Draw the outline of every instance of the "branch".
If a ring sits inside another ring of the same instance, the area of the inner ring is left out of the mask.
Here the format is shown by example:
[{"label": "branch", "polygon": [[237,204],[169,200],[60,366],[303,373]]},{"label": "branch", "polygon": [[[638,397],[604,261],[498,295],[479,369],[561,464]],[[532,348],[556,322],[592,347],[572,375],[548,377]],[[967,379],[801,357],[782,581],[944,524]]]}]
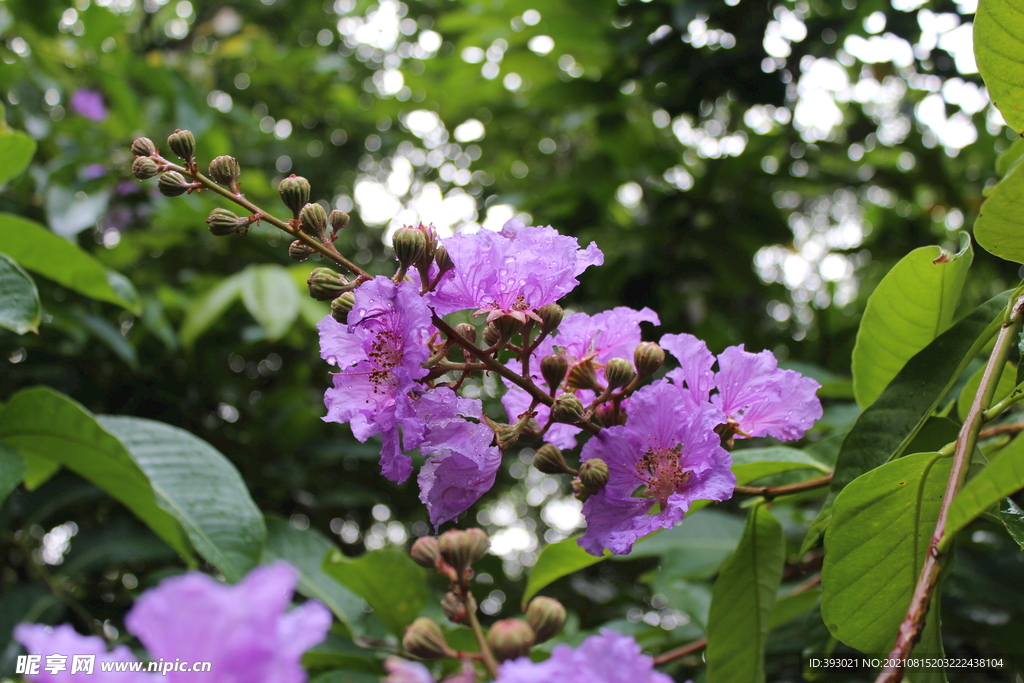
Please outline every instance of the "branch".
[{"label": "branch", "polygon": [[834,475],[830,473],[817,478],[791,484],[776,486],[757,486],[753,487],[745,486],[737,486],[733,489],[735,494],[761,495],[768,500],[776,497],[811,490],[829,485]]},{"label": "branch", "polygon": [[654,657],[654,664],[657,666],[698,651],[707,645],[707,637],[703,637],[693,642],[666,652]]},{"label": "branch", "polygon": [[1006,424],[998,425],[981,430],[978,438],[982,440],[1006,434],[1016,434],[1024,431],[1024,422],[1015,422]]},{"label": "branch", "polygon": [[928,551],[907,612],[899,629],[894,647],[887,660],[895,662],[896,666],[886,666],[874,683],[899,683],[903,678],[902,661],[909,656],[914,645],[918,641],[941,570],[944,555],[939,546],[943,539],[949,510],[966,473],[977,442],[987,407],[991,404],[1000,374],[1003,370],[1009,353],[1014,345],[1024,319],[1024,295],[1014,299],[1007,319],[1003,322],[974,399],[958,436],[951,470]]}]

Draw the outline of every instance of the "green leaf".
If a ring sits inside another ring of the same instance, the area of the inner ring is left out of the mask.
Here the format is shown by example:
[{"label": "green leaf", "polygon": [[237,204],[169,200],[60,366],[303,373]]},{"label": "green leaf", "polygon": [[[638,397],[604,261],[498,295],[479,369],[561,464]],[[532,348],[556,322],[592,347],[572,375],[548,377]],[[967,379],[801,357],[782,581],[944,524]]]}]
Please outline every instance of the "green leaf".
[{"label": "green leaf", "polygon": [[[961,420],[965,419],[979,387],[985,370],[984,365],[969,379],[962,389],[957,402],[957,411]],[[1016,386],[1017,367],[1008,362],[999,377],[991,405],[994,405],[1011,393]]]},{"label": "green leaf", "polygon": [[990,94],[991,100],[999,110],[1007,124],[1020,134],[1024,133],[1024,65],[1018,56],[1024,51],[1024,24],[1021,20],[1019,5],[1012,0],[981,0],[978,4],[974,20],[974,51],[979,71]]},{"label": "green leaf", "polygon": [[246,278],[244,271],[222,281],[190,305],[179,333],[180,340],[185,348],[191,348],[196,340],[223,315],[224,311],[240,296]]},{"label": "green leaf", "polygon": [[771,614],[782,577],[785,549],[782,526],[765,506],[755,506],[750,511],[744,533],[736,550],[726,561],[713,587],[708,624],[708,643],[706,654],[709,681],[717,683],[764,683],[764,654]]},{"label": "green leaf", "polygon": [[820,599],[822,592],[819,586],[807,590],[778,597],[772,610],[769,625],[769,631],[774,630],[786,624],[813,609]]},{"label": "green leaf", "polygon": [[788,471],[804,469],[815,469],[823,473],[832,472],[829,467],[807,453],[796,449],[778,446],[763,448],[739,449],[731,452],[732,464],[732,469],[737,478],[737,484],[742,485],[770,475]]},{"label": "green leaf", "polygon": [[36,222],[8,213],[0,213],[0,239],[4,252],[18,262],[22,267],[91,298],[119,305],[136,314],[140,312],[139,303],[126,300],[111,284],[106,270],[98,261],[75,245],[51,232]]},{"label": "green leaf", "polygon": [[288,270],[280,265],[270,265],[252,266],[243,271],[246,278],[241,290],[242,298],[247,309],[266,331],[268,339],[273,340],[279,339],[289,330],[299,313],[300,307],[299,293]]},{"label": "green leaf", "polygon": [[999,176],[1006,176],[1020,161],[1024,156],[1024,138],[1017,138],[1006,150],[997,156],[995,164],[996,171]]},{"label": "green leaf", "polygon": [[953,459],[934,453],[919,453],[901,458],[864,474],[844,489],[835,500],[833,520],[825,536],[825,553],[822,574],[822,615],[831,633],[847,645],[867,653],[888,652],[908,607],[920,569],[926,556]]},{"label": "green leaf", "polygon": [[744,529],[744,522],[736,516],[716,510],[705,509],[695,513],[688,514],[682,523],[675,527],[652,534],[636,543],[629,555],[613,556],[615,560],[628,560],[661,556],[661,573],[674,578],[691,579],[707,578],[717,572],[723,561],[735,550]]},{"label": "green leaf", "polygon": [[599,562],[610,556],[610,551],[605,550],[605,555],[600,557],[589,554],[578,545],[576,536],[544,546],[530,573],[522,600],[523,607],[542,589],[556,580]]},{"label": "green leaf", "polygon": [[21,482],[25,475],[25,464],[20,454],[12,447],[0,441],[0,507],[6,498]]},{"label": "green leaf", "polygon": [[902,454],[970,362],[982,349],[999,328],[1010,291],[995,296],[958,322],[910,360],[890,383],[876,401],[863,412],[843,441],[829,493],[821,511],[811,526],[802,547],[803,553],[815,544],[829,524],[832,505],[839,492],[854,479]]},{"label": "green leaf", "polygon": [[1000,502],[999,508],[997,514],[1013,540],[1024,550],[1024,511],[1018,506],[1014,500],[1009,497]]},{"label": "green leaf", "polygon": [[[38,327],[41,316],[41,306],[37,289],[33,280],[15,261],[4,254],[0,254],[0,326],[13,331],[20,335],[30,331],[38,333]],[[0,137],[0,143],[5,138]]]},{"label": "green leaf", "polygon": [[331,610],[350,632],[354,632],[354,624],[362,614],[362,599],[328,576],[322,569],[324,558],[338,546],[313,529],[300,530],[283,518],[272,515],[266,515],[267,536],[260,562],[265,564],[278,560],[285,560],[297,568],[300,574],[298,591],[307,597],[319,600]]},{"label": "green leaf", "polygon": [[1021,217],[1020,208],[1020,198],[1024,189],[1024,171],[1018,163],[1003,180],[999,182],[982,205],[974,229],[975,236],[980,246],[998,257],[1018,263],[1024,263],[1024,221]]},{"label": "green leaf", "polygon": [[384,548],[368,552],[355,559],[346,558],[339,549],[332,553],[324,560],[323,569],[331,577],[365,600],[373,609],[376,616],[390,632],[399,637],[403,635],[405,629],[421,612],[426,605],[429,595],[424,570],[413,562],[406,552],[396,548]]},{"label": "green leaf", "polygon": [[21,453],[25,466],[24,483],[27,490],[31,491],[39,487],[53,476],[60,468],[60,463],[46,458],[37,456],[30,453]]},{"label": "green leaf", "polygon": [[351,638],[341,634],[335,628],[328,632],[326,640],[320,643],[304,653],[301,660],[304,668],[317,670],[330,669],[344,669],[352,671],[362,671],[379,675],[384,673],[383,669],[379,660],[374,658],[373,650],[360,647],[353,642]]},{"label": "green leaf", "polygon": [[973,256],[970,238],[966,233],[961,233],[962,248],[958,254],[950,255],[937,247],[925,247],[914,250],[898,262],[882,280],[870,297],[860,324],[852,357],[853,386],[857,403],[863,408],[874,402],[907,361],[950,327]]},{"label": "green leaf", "polygon": [[[0,130],[0,187],[22,173],[31,161],[36,149],[35,141],[23,133],[17,132],[4,132]],[[0,124],[0,129],[4,126]]]},{"label": "green leaf", "polygon": [[122,416],[98,416],[99,423],[120,440],[150,481],[159,506],[174,516],[185,530],[197,552],[220,570],[229,581],[237,581],[258,563],[267,531],[262,517],[236,468],[214,447],[184,430],[152,420]]},{"label": "green leaf", "polygon": [[940,549],[947,549],[958,532],[974,519],[1011,494],[1024,488],[1024,440],[1019,436],[992,457],[988,465],[979,473],[967,482],[955,497],[949,511],[945,534],[940,544]]}]

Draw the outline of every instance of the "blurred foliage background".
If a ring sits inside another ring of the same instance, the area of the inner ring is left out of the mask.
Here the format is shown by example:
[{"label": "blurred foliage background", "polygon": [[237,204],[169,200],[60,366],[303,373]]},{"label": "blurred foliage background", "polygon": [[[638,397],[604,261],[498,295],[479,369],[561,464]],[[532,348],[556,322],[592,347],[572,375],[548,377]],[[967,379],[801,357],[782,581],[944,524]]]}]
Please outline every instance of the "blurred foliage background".
[{"label": "blurred foliage background", "polygon": [[[242,189],[256,204],[283,215],[275,186],[289,172],[309,177],[315,197],[354,216],[337,245],[371,272],[392,273],[388,236],[404,223],[432,222],[441,233],[497,227],[513,215],[600,244],[606,265],[586,273],[568,305],[591,313],[614,305],[649,306],[661,315],[661,332],[697,333],[716,352],[735,342],[769,350],[825,384],[826,416],[809,438],[827,446],[857,415],[848,378],[854,334],[867,297],[886,271],[913,247],[936,244],[953,249],[996,178],[996,158],[1016,137],[989,102],[971,54],[971,0],[820,0],[788,2],[741,0],[327,0],[0,0],[0,90],[9,127],[26,131],[40,146],[30,169],[0,190],[0,209],[38,220],[132,280],[144,305],[138,317],[39,280],[46,315],[39,336],[0,332],[0,400],[25,385],[50,384],[96,412],[144,416],[186,428],[214,445],[237,465],[260,508],[330,536],[348,554],[406,542],[429,531],[413,482],[399,488],[378,476],[376,444],[358,444],[344,427],[320,422],[329,369],[319,356],[314,326],[327,307],[306,297],[304,281],[314,261],[295,265],[275,228],[257,225],[247,237],[216,238],[203,223],[218,198],[206,194],[171,200],[131,177],[129,143],[140,134],[161,142],[177,127],[195,132],[200,160],[231,153],[242,164]],[[0,510],[0,675],[12,664],[9,627],[21,619],[70,620],[85,632],[96,622],[114,639],[134,595],[181,566],[170,551],[118,504],[78,477],[64,471],[35,491],[16,490]],[[575,614],[570,634],[612,622],[656,650],[700,637],[715,563],[653,551],[625,562],[604,563],[556,583],[552,590]],[[477,594],[489,614],[512,615],[541,545],[570,536],[583,521],[565,483],[530,468],[527,448],[503,467],[498,497],[489,496],[470,513],[495,539]],[[967,530],[947,591],[945,634],[949,653],[1022,652],[1024,630],[1021,556],[1011,538],[982,520]],[[814,611],[776,631],[769,646],[769,680],[800,679],[799,651],[826,652],[828,635]],[[1009,286],[1017,273],[983,252],[978,253],[964,299],[972,306]],[[709,536],[736,540],[742,525],[725,504],[703,524]],[[785,523],[795,552],[812,513],[796,506]],[[231,276],[264,263],[231,298],[210,297]],[[259,276],[274,282],[281,295],[269,302],[241,294]],[[478,387],[500,417],[492,382]],[[679,681],[700,667],[693,659],[678,664]]]}]

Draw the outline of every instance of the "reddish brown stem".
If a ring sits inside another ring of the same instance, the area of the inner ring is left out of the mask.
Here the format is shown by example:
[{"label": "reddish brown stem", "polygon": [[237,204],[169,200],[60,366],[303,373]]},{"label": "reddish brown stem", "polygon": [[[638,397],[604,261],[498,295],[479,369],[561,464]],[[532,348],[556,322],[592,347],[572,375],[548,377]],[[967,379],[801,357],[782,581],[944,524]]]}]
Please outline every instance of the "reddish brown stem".
[{"label": "reddish brown stem", "polygon": [[833,476],[831,473],[817,478],[791,484],[776,486],[736,486],[733,492],[737,494],[760,495],[769,500],[776,497],[811,490],[829,485]]}]

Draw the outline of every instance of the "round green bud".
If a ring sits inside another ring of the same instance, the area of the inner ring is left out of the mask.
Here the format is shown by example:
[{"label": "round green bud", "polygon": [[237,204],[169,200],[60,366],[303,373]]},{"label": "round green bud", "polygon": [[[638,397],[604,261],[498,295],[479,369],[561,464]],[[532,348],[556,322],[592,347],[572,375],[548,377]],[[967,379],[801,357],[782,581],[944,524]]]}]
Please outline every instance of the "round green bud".
[{"label": "round green bud", "polygon": [[240,175],[240,170],[238,162],[234,157],[223,155],[215,158],[210,162],[209,169],[209,176],[216,182],[233,190]]},{"label": "round green bud", "polygon": [[342,295],[351,283],[346,278],[338,273],[326,267],[319,267],[312,270],[307,282],[309,294],[313,298],[319,301],[331,301]]},{"label": "round green bud", "polygon": [[179,196],[187,192],[193,186],[180,173],[173,171],[167,171],[160,175],[158,181],[158,189],[164,196],[173,197]]},{"label": "round green bud", "polygon": [[419,565],[429,569],[436,569],[441,561],[441,557],[440,546],[437,538],[430,536],[422,536],[415,541],[410,550],[410,556]]},{"label": "round green bud", "polygon": [[602,489],[607,485],[609,474],[609,470],[607,465],[603,460],[596,458],[586,460],[581,465],[579,471],[579,478],[581,483],[592,493],[596,493]]},{"label": "round green bud", "polygon": [[329,222],[333,231],[338,232],[344,229],[350,223],[350,217],[348,213],[337,209],[331,211],[329,215]]},{"label": "round green bud", "polygon": [[529,604],[526,611],[526,621],[535,634],[535,642],[540,643],[548,640],[559,633],[565,626],[567,619],[567,612],[564,606],[558,601],[552,598],[541,596],[533,599]]},{"label": "round green bud", "polygon": [[641,342],[636,348],[634,354],[634,363],[637,374],[641,379],[650,376],[660,368],[664,362],[665,358],[665,352],[655,342]]},{"label": "round green bud", "polygon": [[464,339],[471,343],[475,343],[477,339],[477,330],[475,326],[467,323],[461,323],[455,327],[456,332]]},{"label": "round green bud", "polygon": [[415,620],[407,629],[402,641],[403,648],[412,655],[425,660],[436,660],[453,654],[449,647],[439,626],[432,619],[421,617]]},{"label": "round green bud", "polygon": [[494,347],[500,340],[500,334],[497,329],[493,324],[488,323],[484,328],[483,337],[484,344],[488,347]]},{"label": "round green bud", "polygon": [[196,145],[194,136],[190,131],[178,129],[168,137],[168,146],[178,157],[187,162],[192,162],[194,158]]},{"label": "round green bud", "polygon": [[572,390],[581,389],[589,389],[599,393],[604,389],[597,380],[596,369],[590,359],[576,364],[569,371],[567,386]]},{"label": "round green bud", "polygon": [[496,659],[501,662],[527,656],[536,639],[534,632],[526,622],[518,619],[504,619],[496,622],[492,625],[487,634],[487,643]]},{"label": "round green bud", "polygon": [[156,161],[151,156],[137,156],[133,162],[132,167],[133,176],[141,180],[145,180],[150,179],[156,176],[160,173],[160,168]]},{"label": "round green bud", "polygon": [[155,145],[152,140],[146,137],[139,137],[132,142],[131,151],[137,156],[144,157],[154,155],[157,151]]},{"label": "round green bud", "polygon": [[404,227],[397,230],[393,238],[393,247],[395,256],[402,268],[408,268],[414,266],[422,256],[427,246],[427,238],[423,232],[414,228]]},{"label": "round green bud", "polygon": [[301,223],[301,228],[303,232],[312,235],[322,235],[326,229],[328,222],[327,214],[323,206],[317,203],[307,203],[302,208],[299,215]]},{"label": "round green bud", "polygon": [[310,193],[311,189],[309,181],[303,177],[299,176],[293,174],[283,179],[279,184],[278,190],[283,202],[293,213],[293,217],[298,217],[301,210],[309,201]]},{"label": "round green bud", "polygon": [[450,256],[446,248],[443,244],[438,244],[435,250],[434,257],[435,262],[438,266],[439,270],[439,276],[455,268],[455,265]]},{"label": "round green bud", "polygon": [[559,387],[566,374],[568,366],[567,360],[564,356],[551,354],[542,358],[540,365],[542,376],[550,389],[555,389]]},{"label": "round green bud", "polygon": [[536,452],[532,462],[533,466],[543,473],[548,474],[562,474],[571,472],[560,449],[553,445],[548,443],[541,446]]},{"label": "round green bud", "polygon": [[290,243],[288,252],[290,258],[298,262],[306,261],[314,252],[314,249],[299,240],[296,240]]},{"label": "round green bud", "polygon": [[445,532],[438,539],[442,558],[461,575],[475,562],[482,558],[486,553],[489,547],[489,540],[485,532],[478,528],[471,528],[466,530],[453,529]]},{"label": "round green bud", "polygon": [[521,317],[513,314],[503,314],[493,319],[488,326],[493,326],[497,332],[499,341],[506,341],[519,332],[523,328],[524,322]]},{"label": "round green bud", "polygon": [[221,208],[215,208],[205,220],[212,234],[219,236],[225,236],[237,233],[238,231],[246,226],[246,220],[238,216],[229,210]]},{"label": "round green bud", "polygon": [[552,420],[556,422],[572,424],[577,422],[582,419],[584,412],[584,407],[580,399],[571,393],[566,392],[560,394],[556,397],[551,409]]},{"label": "round green bud", "polygon": [[541,318],[542,324],[542,331],[549,332],[557,328],[563,319],[564,313],[562,307],[557,304],[551,303],[536,309],[535,313]]},{"label": "round green bud", "polygon": [[612,358],[607,363],[605,369],[605,377],[609,389],[613,389],[626,386],[632,382],[636,377],[636,373],[632,365],[628,360],[621,358]]},{"label": "round green bud", "polygon": [[355,297],[353,292],[349,291],[344,293],[331,302],[331,315],[337,321],[343,324],[347,323],[347,317],[353,308],[355,301]]}]

